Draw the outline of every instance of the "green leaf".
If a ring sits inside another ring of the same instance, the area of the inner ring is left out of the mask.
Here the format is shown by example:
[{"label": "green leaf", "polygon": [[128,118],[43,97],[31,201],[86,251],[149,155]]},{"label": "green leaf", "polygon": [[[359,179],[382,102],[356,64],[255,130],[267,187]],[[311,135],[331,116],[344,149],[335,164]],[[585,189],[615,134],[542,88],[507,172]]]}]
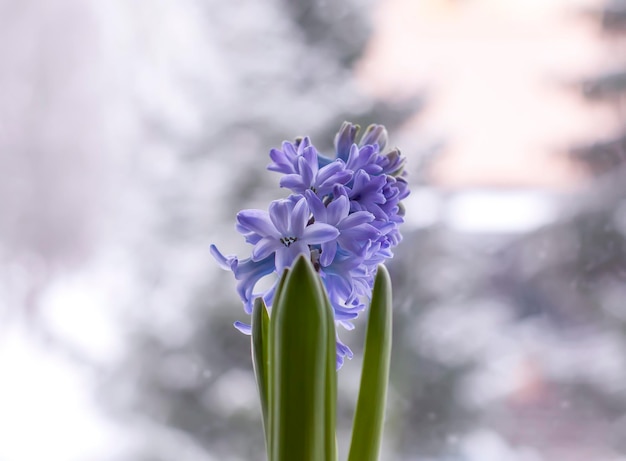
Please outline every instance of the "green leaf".
[{"label": "green leaf", "polygon": [[303,256],[298,258],[287,274],[284,285],[274,302],[269,329],[270,381],[269,396],[269,415],[271,438],[271,461],[325,461],[326,382],[328,353],[328,312],[317,274],[309,260]]},{"label": "green leaf", "polygon": [[[260,297],[255,299],[252,315],[252,333],[251,337],[252,359],[262,411],[263,423],[266,445],[266,449],[269,459],[271,456],[271,442],[269,420],[269,391],[270,387],[269,364],[269,327],[270,319],[267,308],[262,298]],[[279,280],[275,294],[276,300],[283,289],[287,273],[286,269]]]},{"label": "green leaf", "polygon": [[252,359],[260,400],[263,419],[263,425],[267,448],[269,452],[269,441],[268,437],[269,433],[268,418],[268,375],[269,369],[268,358],[268,349],[269,317],[266,306],[262,298],[260,297],[254,300],[252,316],[252,333],[251,337]]},{"label": "green leaf", "polygon": [[390,277],[385,267],[379,264],[375,280],[370,309],[366,335],[360,389],[355,413],[351,445],[348,461],[377,461],[381,445],[390,363],[392,335],[392,297]]},{"label": "green leaf", "polygon": [[[267,340],[264,345],[265,347],[265,352],[267,359],[267,379],[268,401],[268,425],[266,428],[266,444],[268,460],[271,460],[273,451],[272,446],[273,441],[271,423],[273,423],[269,414],[271,406],[271,393],[273,382],[273,378],[271,372],[271,359],[269,333],[269,325],[268,323]],[[285,284],[288,273],[288,269],[284,269],[277,286],[274,297],[274,305],[276,305],[277,301],[281,295]],[[270,324],[271,322],[271,315],[270,317]]]},{"label": "green leaf", "polygon": [[334,316],[331,304],[320,277],[317,278],[322,292],[324,296],[324,302],[327,313],[327,323],[326,327],[328,334],[328,347],[326,361],[326,382],[325,427],[325,461],[336,461],[337,457],[336,428],[337,383],[336,356],[336,332]]}]

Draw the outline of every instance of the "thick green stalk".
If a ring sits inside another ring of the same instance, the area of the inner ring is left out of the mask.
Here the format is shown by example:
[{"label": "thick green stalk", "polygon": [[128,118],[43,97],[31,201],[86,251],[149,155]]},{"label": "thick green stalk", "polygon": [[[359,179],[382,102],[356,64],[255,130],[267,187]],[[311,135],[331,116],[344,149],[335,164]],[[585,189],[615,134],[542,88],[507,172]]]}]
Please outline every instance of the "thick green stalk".
[{"label": "thick green stalk", "polygon": [[308,258],[302,256],[297,259],[287,274],[284,285],[273,304],[269,330],[270,383],[269,394],[269,414],[271,445],[271,461],[325,461],[326,382],[328,353],[328,312],[317,274]]},{"label": "thick green stalk", "polygon": [[390,363],[392,335],[392,297],[390,277],[385,267],[379,264],[375,280],[367,327],[360,389],[354,419],[352,438],[348,461],[377,461],[381,445]]}]

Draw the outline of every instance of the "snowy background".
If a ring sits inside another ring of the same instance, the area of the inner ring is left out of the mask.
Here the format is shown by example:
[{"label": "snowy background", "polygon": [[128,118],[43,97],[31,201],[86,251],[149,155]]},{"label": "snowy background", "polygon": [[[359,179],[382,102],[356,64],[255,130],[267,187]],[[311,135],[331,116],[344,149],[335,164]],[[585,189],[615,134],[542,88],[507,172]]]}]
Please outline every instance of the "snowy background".
[{"label": "snowy background", "polygon": [[[239,208],[264,208],[269,200],[283,195],[275,175],[265,171],[268,151],[283,140],[309,134],[318,148],[328,150],[341,121],[386,124],[392,141],[408,156],[411,187],[403,242],[389,265],[395,288],[394,357],[382,461],[626,461],[626,151],[626,1],[370,0],[366,1],[280,0],[78,1],[0,0],[0,461],[262,461],[263,437],[247,339],[231,326],[245,317],[231,275],[220,270],[207,251],[213,242],[227,253],[245,254],[250,250],[234,231],[234,217]],[[339,445],[346,452],[358,381],[364,320],[342,338],[356,353],[340,372]]]}]

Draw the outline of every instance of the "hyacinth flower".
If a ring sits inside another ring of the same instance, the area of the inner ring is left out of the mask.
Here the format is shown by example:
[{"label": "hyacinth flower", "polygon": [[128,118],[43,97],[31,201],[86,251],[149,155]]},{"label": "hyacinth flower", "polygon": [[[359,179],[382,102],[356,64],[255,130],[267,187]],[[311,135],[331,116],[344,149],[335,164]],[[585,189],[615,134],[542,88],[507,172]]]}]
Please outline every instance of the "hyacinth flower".
[{"label": "hyacinth flower", "polygon": [[[266,210],[243,210],[237,214],[236,229],[252,247],[250,258],[222,254],[213,244],[210,251],[221,267],[233,273],[245,312],[251,315],[251,323],[236,321],[235,327],[252,338],[252,359],[259,391],[269,461],[332,461],[337,459],[335,433],[336,379],[344,360],[354,355],[349,347],[339,339],[336,328],[354,329],[352,321],[369,306],[369,311],[360,390],[355,415],[349,461],[373,461],[378,459],[388,380],[391,340],[391,288],[389,276],[383,263],[393,256],[393,248],[402,240],[399,228],[404,216],[402,201],[409,193],[404,171],[405,159],[398,149],[386,150],[388,133],[383,125],[370,125],[360,137],[358,125],[344,122],[335,138],[335,152],[330,155],[320,153],[308,137],[283,142],[281,149],[271,149],[268,170],[281,174],[279,186],[292,191],[288,197],[271,202]],[[270,283],[258,283],[268,278]]]}]

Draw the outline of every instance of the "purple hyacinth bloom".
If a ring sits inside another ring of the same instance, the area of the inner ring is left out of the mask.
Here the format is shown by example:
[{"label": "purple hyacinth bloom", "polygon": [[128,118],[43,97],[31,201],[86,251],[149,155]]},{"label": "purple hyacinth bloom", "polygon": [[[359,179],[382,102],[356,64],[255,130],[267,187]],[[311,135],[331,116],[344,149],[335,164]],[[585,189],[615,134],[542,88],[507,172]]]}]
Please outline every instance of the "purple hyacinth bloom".
[{"label": "purple hyacinth bloom", "polygon": [[295,164],[295,172],[283,176],[280,181],[280,186],[290,189],[295,193],[302,194],[307,190],[312,190],[321,197],[330,193],[337,184],[346,184],[352,177],[352,171],[346,169],[344,161],[338,160],[319,168],[319,155],[314,147],[311,146],[304,150],[302,154],[297,157]]},{"label": "purple hyacinth bloom", "polygon": [[296,201],[288,199],[276,200],[270,204],[269,213],[261,210],[244,210],[238,213],[237,218],[239,226],[255,236],[256,243],[252,252],[252,261],[260,261],[275,253],[275,270],[280,273],[291,265],[299,254],[310,255],[310,245],[322,244],[337,237],[340,233],[335,227],[322,223],[307,224],[311,215],[309,207],[305,198],[302,196]]},{"label": "purple hyacinth bloom", "polygon": [[307,190],[312,190],[322,197],[330,193],[336,184],[345,184],[352,179],[352,171],[346,169],[344,161],[332,161],[320,155],[307,137],[296,143],[283,142],[282,150],[272,149],[270,153],[273,162],[268,166],[268,170],[279,172],[285,175],[280,181],[280,186],[287,188],[298,194],[302,194]]},{"label": "purple hyacinth bloom", "polygon": [[388,139],[388,134],[386,128],[382,125],[375,124],[371,124],[365,130],[359,143],[359,146],[372,145],[377,145],[380,151],[382,151],[385,149]]},{"label": "purple hyacinth bloom", "polygon": [[355,142],[356,136],[359,130],[359,126],[348,122],[343,122],[343,123],[339,131],[335,137],[335,143],[336,157],[346,162],[349,156],[351,147]]},{"label": "purple hyacinth bloom", "polygon": [[344,363],[346,356],[349,360],[353,358],[353,353],[349,347],[343,343],[337,338],[336,345],[337,345],[337,349],[336,366],[338,370]]},{"label": "purple hyacinth bloom", "polygon": [[351,211],[368,211],[372,213],[376,219],[383,220],[388,220],[388,216],[382,208],[386,201],[385,197],[383,193],[383,188],[387,181],[385,176],[371,176],[363,170],[360,170],[355,173],[353,185],[349,188],[349,196],[351,203]]},{"label": "purple hyacinth bloom", "polygon": [[[274,255],[270,255],[263,259],[255,261],[250,258],[242,260],[233,255],[224,256],[215,245],[210,245],[210,252],[223,269],[232,271],[237,281],[237,291],[244,304],[245,313],[251,314],[254,299],[262,295],[253,293],[256,283],[264,277],[273,273],[275,269]],[[271,304],[271,298],[273,296],[275,286],[263,295],[265,302]]]},{"label": "purple hyacinth bloom", "polygon": [[[357,136],[360,130],[359,126],[348,122],[344,122],[341,127],[335,138],[335,148],[336,158],[343,160],[347,163],[351,151],[352,145],[357,144]],[[377,146],[377,151],[382,151],[386,147],[388,136],[386,128],[382,125],[371,124],[367,127],[358,144],[359,147],[368,145]]]},{"label": "purple hyacinth bloom", "polygon": [[382,173],[392,176],[398,176],[403,174],[404,166],[406,162],[406,158],[401,155],[400,151],[397,148],[392,150],[384,155],[380,155],[376,162],[382,167]]},{"label": "purple hyacinth bloom", "polygon": [[340,231],[336,238],[321,244],[320,264],[327,267],[334,260],[338,245],[346,250],[355,254],[361,253],[368,243],[377,239],[380,235],[379,231],[369,223],[374,220],[374,216],[368,211],[361,211],[350,213],[350,203],[347,196],[341,195],[325,206],[321,200],[312,191],[307,191],[306,198],[312,210],[315,221],[331,225]]},{"label": "purple hyacinth bloom", "polygon": [[380,156],[377,145],[368,145],[360,147],[355,144],[353,144],[350,149],[350,153],[345,167],[355,172],[361,170],[366,172],[370,175],[378,175],[382,173],[383,167],[378,164]]},{"label": "purple hyacinth bloom", "polygon": [[[382,189],[383,196],[385,197],[385,203],[380,207],[388,217],[389,220],[399,222],[403,222],[402,218],[399,214],[399,208],[402,192],[401,186],[402,182],[392,176],[385,176],[386,182]],[[399,216],[399,220],[395,219]]]},{"label": "purple hyacinth bloom", "polygon": [[282,150],[276,149],[270,149],[270,157],[272,161],[267,168],[268,170],[287,174],[297,173],[297,159],[306,152],[313,151],[317,154],[317,152],[311,144],[309,137],[305,137],[295,143],[291,143],[287,141],[283,142],[282,146]]},{"label": "purple hyacinth bloom", "polygon": [[363,281],[369,278],[368,268],[365,264],[365,257],[352,254],[339,248],[332,263],[328,266],[320,268],[320,274],[328,293],[329,299],[334,310],[336,320],[344,321],[355,318],[359,312],[365,308],[361,298],[364,296],[369,297],[373,285],[364,290]]},{"label": "purple hyacinth bloom", "polygon": [[[377,266],[393,256],[392,250],[402,239],[398,226],[404,221],[403,200],[409,193],[404,170],[405,158],[398,149],[387,150],[387,131],[383,125],[371,125],[359,136],[359,126],[345,121],[335,138],[335,155],[328,157],[321,155],[306,136],[293,142],[284,142],[281,147],[270,151],[271,162],[267,170],[281,173],[280,186],[290,189],[294,193],[287,198],[272,202],[267,210],[243,210],[237,216],[237,230],[253,248],[251,258],[240,260],[234,256],[224,256],[212,245],[210,251],[223,268],[232,271],[237,281],[237,290],[247,313],[251,312],[254,299],[261,296],[270,310],[273,302],[279,276],[301,254],[310,257],[321,278],[333,309],[335,322],[349,330],[355,327],[351,322],[366,306],[371,296]],[[352,358],[351,350],[337,338],[337,364],[339,368],[346,357]],[[255,292],[258,281],[268,276],[275,279],[269,288],[261,292]],[[235,326],[246,334],[250,334],[250,325],[236,321]]]}]

